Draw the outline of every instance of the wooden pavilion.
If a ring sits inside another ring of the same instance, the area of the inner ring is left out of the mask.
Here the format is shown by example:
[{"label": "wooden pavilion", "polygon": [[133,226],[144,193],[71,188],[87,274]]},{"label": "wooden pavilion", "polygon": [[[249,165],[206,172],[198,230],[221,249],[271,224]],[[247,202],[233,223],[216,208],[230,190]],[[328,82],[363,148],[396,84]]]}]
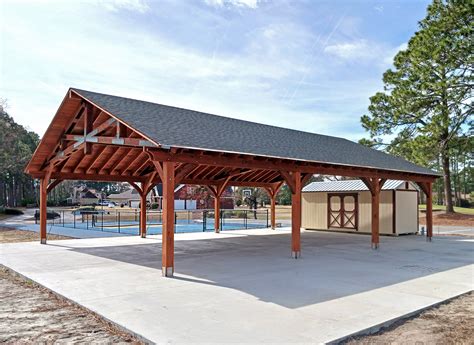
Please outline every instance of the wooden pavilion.
[{"label": "wooden pavilion", "polygon": [[174,189],[177,184],[207,185],[215,199],[215,231],[219,232],[219,198],[227,186],[252,186],[266,188],[271,198],[271,227],[275,228],[275,206],[276,194],[284,182],[292,192],[292,224],[291,249],[294,259],[300,256],[301,189],[313,174],[327,174],[361,178],[371,192],[372,212],[371,242],[374,249],[379,247],[379,200],[381,187],[388,178],[415,182],[427,196],[427,239],[432,237],[432,183],[440,174],[404,160],[344,139],[276,127],[147,102],[70,88],[25,170],[32,177],[40,179],[40,242],[46,244],[47,194],[63,180],[85,180],[129,182],[141,196],[140,237],[146,237],[146,195],[158,182],[163,185],[162,263],[163,276],[173,276],[174,267]]}]

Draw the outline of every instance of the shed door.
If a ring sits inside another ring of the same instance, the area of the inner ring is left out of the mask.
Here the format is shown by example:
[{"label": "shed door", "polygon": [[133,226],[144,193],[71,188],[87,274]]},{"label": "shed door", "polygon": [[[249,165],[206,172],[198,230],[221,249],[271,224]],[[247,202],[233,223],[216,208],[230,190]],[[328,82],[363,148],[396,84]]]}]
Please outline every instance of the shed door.
[{"label": "shed door", "polygon": [[358,219],[357,194],[328,194],[328,228],[357,229]]}]

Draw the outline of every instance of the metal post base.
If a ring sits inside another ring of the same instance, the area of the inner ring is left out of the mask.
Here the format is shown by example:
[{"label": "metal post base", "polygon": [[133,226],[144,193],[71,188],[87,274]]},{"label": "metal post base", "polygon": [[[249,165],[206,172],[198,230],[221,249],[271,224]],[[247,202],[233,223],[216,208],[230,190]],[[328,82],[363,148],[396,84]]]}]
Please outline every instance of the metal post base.
[{"label": "metal post base", "polygon": [[220,233],[220,229],[215,229],[215,233]]},{"label": "metal post base", "polygon": [[379,247],[379,243],[372,243],[371,246],[372,249],[377,250]]},{"label": "metal post base", "polygon": [[427,235],[426,240],[427,242],[431,242],[432,241],[432,237],[430,236],[428,237]]},{"label": "metal post base", "polygon": [[141,238],[146,238],[146,234],[141,234],[141,236],[140,234]]},{"label": "metal post base", "polygon": [[162,276],[167,277],[173,277],[174,269],[173,267],[162,267]]},{"label": "metal post base", "polygon": [[301,252],[299,251],[292,251],[292,257],[296,259],[301,257]]},{"label": "metal post base", "polygon": [[42,238],[40,241],[41,244],[46,244],[46,238]]}]

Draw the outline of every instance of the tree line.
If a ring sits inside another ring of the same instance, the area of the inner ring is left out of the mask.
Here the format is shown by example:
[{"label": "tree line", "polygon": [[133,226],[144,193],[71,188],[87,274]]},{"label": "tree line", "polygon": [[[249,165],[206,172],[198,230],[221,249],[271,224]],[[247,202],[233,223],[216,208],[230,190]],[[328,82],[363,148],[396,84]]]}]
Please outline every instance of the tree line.
[{"label": "tree line", "polygon": [[434,190],[437,194],[438,200],[446,205],[446,212],[454,212],[453,206],[467,200],[465,195],[473,191],[473,174],[472,167],[474,143],[473,134],[473,105],[474,37],[473,33],[474,11],[474,3],[470,1],[454,0],[435,0],[428,7],[426,17],[418,23],[419,29],[409,41],[407,49],[401,51],[394,57],[394,66],[383,74],[384,90],[370,97],[369,113],[361,117],[362,126],[370,133],[370,139],[362,139],[360,143],[373,147],[382,148],[392,154],[401,156],[413,162],[442,172],[444,178],[436,182]]},{"label": "tree line", "polygon": [[6,111],[6,101],[0,99],[0,206],[24,206],[35,203],[36,197],[36,190],[35,181],[23,172],[26,165],[30,159],[39,142],[39,137],[36,133],[27,130],[22,126],[16,123],[13,119]]},{"label": "tree line", "polygon": [[[472,2],[457,0],[435,0],[428,7],[426,17],[419,22],[419,29],[409,41],[406,49],[399,52],[394,59],[393,67],[383,74],[384,89],[370,98],[369,112],[361,117],[361,123],[371,138],[359,140],[361,144],[384,150],[391,154],[400,156],[420,165],[442,172],[443,178],[436,181],[433,189],[438,203],[446,205],[447,212],[454,212],[454,205],[469,206],[469,196],[474,190],[474,169],[473,165],[474,139],[473,105],[474,37],[473,33],[474,7]],[[18,124],[8,114],[3,100],[0,104],[0,206],[24,206],[37,203],[37,183],[22,171],[39,143],[38,135]],[[63,182],[52,192],[50,203],[61,204],[70,195],[74,182]],[[86,186],[108,193],[119,192],[125,188],[121,183],[84,182]],[[291,204],[291,195],[287,186],[283,186],[277,196],[278,204]],[[262,202],[269,202],[267,193],[262,189],[251,188],[253,195]],[[236,192],[239,202],[244,203],[240,187]],[[322,180],[328,177],[316,176],[312,180]]]}]

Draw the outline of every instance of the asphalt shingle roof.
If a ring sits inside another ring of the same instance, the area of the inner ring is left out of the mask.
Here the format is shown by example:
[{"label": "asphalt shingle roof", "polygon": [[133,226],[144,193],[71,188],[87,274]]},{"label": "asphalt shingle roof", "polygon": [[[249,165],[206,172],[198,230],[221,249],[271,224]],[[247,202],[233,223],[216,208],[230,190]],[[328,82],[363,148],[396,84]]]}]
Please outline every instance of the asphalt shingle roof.
[{"label": "asphalt shingle roof", "polygon": [[272,126],[159,104],[76,89],[72,89],[83,97],[112,114],[152,140],[164,146],[201,149],[214,151],[238,153],[306,161],[384,169],[430,175],[438,175],[437,173],[397,157],[372,149],[342,138],[311,133]]}]

